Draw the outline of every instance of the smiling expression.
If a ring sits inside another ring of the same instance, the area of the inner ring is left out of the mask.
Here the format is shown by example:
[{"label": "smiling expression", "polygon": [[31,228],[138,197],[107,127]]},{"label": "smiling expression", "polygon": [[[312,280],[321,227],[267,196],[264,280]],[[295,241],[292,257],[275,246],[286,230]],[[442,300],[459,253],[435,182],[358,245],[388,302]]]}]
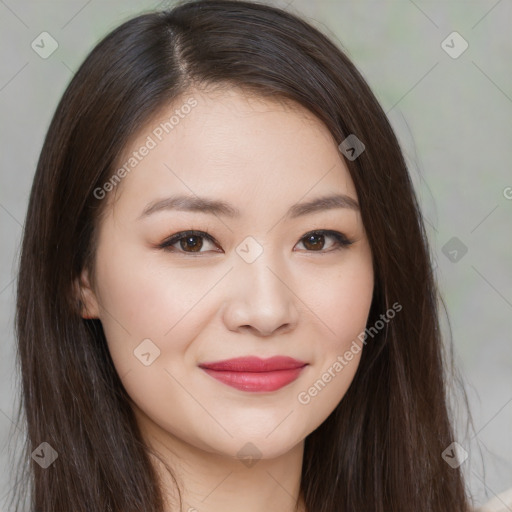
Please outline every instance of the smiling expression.
[{"label": "smiling expression", "polygon": [[[308,111],[294,104],[262,99],[232,89],[208,93],[191,90],[157,116],[131,140],[121,161],[146,142],[154,127],[167,118],[192,95],[198,104],[152,148],[105,198],[109,206],[101,222],[96,253],[94,279],[84,271],[82,283],[88,317],[100,318],[112,358],[141,426],[170,441],[175,440],[209,452],[234,456],[248,441],[256,445],[265,457],[273,457],[292,449],[325,420],[346,393],[359,363],[360,353],[306,406],[296,401],[299,393],[309,388],[365,328],[373,293],[372,257],[359,210],[356,191],[336,142],[326,127]],[[264,359],[282,355],[306,363],[298,369],[275,368],[257,376],[252,366],[206,371],[203,364],[251,356]]]}]

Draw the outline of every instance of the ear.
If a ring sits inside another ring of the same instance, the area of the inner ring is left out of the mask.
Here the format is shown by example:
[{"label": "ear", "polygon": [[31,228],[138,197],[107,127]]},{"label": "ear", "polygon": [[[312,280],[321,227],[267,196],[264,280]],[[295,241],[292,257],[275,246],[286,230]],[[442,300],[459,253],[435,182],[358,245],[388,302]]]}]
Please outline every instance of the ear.
[{"label": "ear", "polygon": [[99,304],[94,291],[91,285],[89,273],[87,269],[83,269],[80,277],[76,279],[75,286],[77,299],[79,302],[80,315],[85,319],[92,319],[99,318]]}]

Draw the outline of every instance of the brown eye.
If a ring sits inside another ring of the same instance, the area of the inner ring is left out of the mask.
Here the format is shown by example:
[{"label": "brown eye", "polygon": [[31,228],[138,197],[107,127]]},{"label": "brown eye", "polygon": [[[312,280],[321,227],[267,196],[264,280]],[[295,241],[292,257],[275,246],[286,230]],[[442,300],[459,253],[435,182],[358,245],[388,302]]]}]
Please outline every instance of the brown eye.
[{"label": "brown eye", "polygon": [[[203,250],[204,244],[204,239],[206,239],[208,243],[215,245],[214,239],[206,233],[201,231],[184,231],[175,234],[165,240],[158,247],[170,252],[193,254],[195,253],[200,254],[207,252],[208,251]],[[179,242],[179,247],[174,247],[178,244]]]},{"label": "brown eye", "polygon": [[[347,239],[345,235],[337,231],[323,230],[319,230],[306,234],[301,240],[308,252],[328,252],[331,250],[346,248],[354,242]],[[330,249],[324,250],[326,237],[335,240],[330,246]]]},{"label": "brown eye", "polygon": [[[201,231],[190,230],[177,233],[164,240],[158,247],[166,251],[184,254],[195,254],[200,255],[209,251],[204,249],[204,240],[214,246],[218,246],[215,240],[205,232]],[[345,248],[354,242],[347,239],[345,235],[339,232],[330,230],[318,230],[305,234],[301,240],[307,252],[313,252],[324,253]],[[330,246],[327,242],[327,250],[326,247],[326,239],[332,239]],[[212,249],[216,252],[223,252],[218,250]]]},{"label": "brown eye", "polygon": [[180,239],[180,245],[183,250],[186,251],[189,249],[193,252],[199,252],[203,244],[201,237],[196,235],[190,235]]},{"label": "brown eye", "polygon": [[314,250],[322,250],[325,244],[325,239],[324,235],[320,234],[311,234],[304,238],[304,245],[307,249]]}]

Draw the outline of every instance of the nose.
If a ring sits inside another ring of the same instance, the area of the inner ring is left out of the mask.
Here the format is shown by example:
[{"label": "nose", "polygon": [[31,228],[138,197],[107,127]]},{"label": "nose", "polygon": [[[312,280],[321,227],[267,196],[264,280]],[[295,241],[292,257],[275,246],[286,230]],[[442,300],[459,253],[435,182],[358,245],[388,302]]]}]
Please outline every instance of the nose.
[{"label": "nose", "polygon": [[231,275],[230,283],[227,288],[227,298],[223,316],[226,326],[232,331],[242,332],[249,331],[258,336],[265,337],[290,331],[296,328],[299,317],[297,306],[298,299],[293,290],[294,287],[290,275],[282,265],[278,266],[275,261],[265,257],[266,251],[255,261],[249,264],[242,260],[237,261]]}]

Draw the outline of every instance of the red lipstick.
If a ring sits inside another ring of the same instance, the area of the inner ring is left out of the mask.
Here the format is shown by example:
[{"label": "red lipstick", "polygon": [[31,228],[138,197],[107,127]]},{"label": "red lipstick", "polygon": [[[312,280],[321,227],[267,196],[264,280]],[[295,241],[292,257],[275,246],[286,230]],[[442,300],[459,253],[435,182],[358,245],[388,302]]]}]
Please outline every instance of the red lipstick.
[{"label": "red lipstick", "polygon": [[243,391],[257,392],[260,391],[274,391],[283,387],[297,379],[302,370],[308,363],[284,356],[277,356],[266,359],[251,356],[221,361],[202,363],[198,366],[214,378],[225,384]]}]

